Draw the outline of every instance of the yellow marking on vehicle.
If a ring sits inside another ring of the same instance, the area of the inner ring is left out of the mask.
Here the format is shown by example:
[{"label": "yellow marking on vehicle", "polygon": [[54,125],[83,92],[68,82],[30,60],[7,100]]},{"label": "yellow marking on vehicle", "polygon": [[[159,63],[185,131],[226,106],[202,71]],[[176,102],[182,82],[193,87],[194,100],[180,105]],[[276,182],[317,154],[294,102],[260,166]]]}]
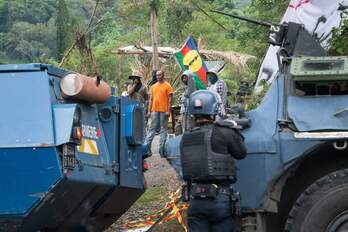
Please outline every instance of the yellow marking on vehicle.
[{"label": "yellow marking on vehicle", "polygon": [[91,139],[87,139],[83,138],[81,142],[81,146],[80,144],[77,148],[80,153],[85,153],[95,155],[99,155],[99,152],[98,148],[97,143],[96,141]]}]

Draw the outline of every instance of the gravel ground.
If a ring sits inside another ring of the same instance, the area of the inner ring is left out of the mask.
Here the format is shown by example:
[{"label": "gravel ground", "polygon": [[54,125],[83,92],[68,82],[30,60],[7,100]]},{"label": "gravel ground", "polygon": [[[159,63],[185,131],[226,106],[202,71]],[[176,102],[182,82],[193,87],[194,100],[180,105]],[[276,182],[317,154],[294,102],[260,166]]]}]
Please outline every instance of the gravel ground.
[{"label": "gravel ground", "polygon": [[[153,156],[145,160],[149,163],[149,170],[145,174],[146,179],[148,188],[147,189],[147,195],[152,194],[155,196],[146,196],[147,200],[142,199],[141,201],[142,203],[137,202],[133,206],[113,225],[106,232],[124,231],[128,231],[123,227],[123,224],[129,221],[133,221],[156,212],[162,209],[169,198],[169,194],[174,191],[178,189],[181,185],[177,178],[176,173],[166,160],[160,157],[158,153],[158,144],[159,136],[156,136],[153,142],[152,146]],[[145,204],[142,202],[147,202]],[[153,199],[150,197],[154,197]]]}]

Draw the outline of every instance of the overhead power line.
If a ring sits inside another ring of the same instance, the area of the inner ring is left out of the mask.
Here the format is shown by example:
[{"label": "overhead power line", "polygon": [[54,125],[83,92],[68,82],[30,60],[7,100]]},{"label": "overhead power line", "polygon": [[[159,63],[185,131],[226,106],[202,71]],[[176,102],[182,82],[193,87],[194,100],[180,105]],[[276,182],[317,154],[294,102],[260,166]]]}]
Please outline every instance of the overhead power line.
[{"label": "overhead power line", "polygon": [[190,3],[200,10],[205,16],[206,16],[213,22],[226,31],[230,32],[229,31],[229,30],[222,24],[208,14],[207,11],[206,11],[200,6],[195,2],[193,1],[195,0],[190,0]]}]

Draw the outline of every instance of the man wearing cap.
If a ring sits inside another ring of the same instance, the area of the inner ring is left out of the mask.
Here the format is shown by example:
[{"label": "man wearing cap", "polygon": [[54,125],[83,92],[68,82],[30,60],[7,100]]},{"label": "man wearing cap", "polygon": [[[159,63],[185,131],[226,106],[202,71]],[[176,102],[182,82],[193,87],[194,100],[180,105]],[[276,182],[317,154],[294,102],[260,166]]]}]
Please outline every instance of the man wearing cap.
[{"label": "man wearing cap", "polygon": [[129,79],[133,81],[132,82],[128,87],[127,93],[128,97],[134,100],[136,100],[140,102],[146,109],[148,98],[148,92],[146,86],[142,84],[141,80],[142,76],[143,75],[139,72],[133,72],[133,74],[129,76]]},{"label": "man wearing cap", "polygon": [[[133,74],[129,76],[129,79],[132,80],[132,83],[128,85],[127,96],[132,99],[140,102],[144,108],[144,112],[147,112],[148,100],[149,98],[147,89],[145,85],[143,85],[141,81],[142,75],[140,72],[133,72]],[[145,114],[144,115],[144,121],[143,136],[144,138],[146,134],[147,122],[147,118]]]},{"label": "man wearing cap", "polygon": [[[151,150],[151,145],[154,137],[156,133],[156,130],[160,128],[160,137],[159,152],[162,157],[164,154],[164,145],[166,141],[167,136],[168,124],[168,118],[170,114],[170,110],[173,91],[172,87],[169,83],[165,81],[164,76],[164,72],[160,70],[156,72],[157,83],[151,86],[150,93],[150,97],[148,111],[148,117],[152,116],[151,117],[151,125],[148,131],[145,141],[145,145],[147,145],[149,150]],[[151,151],[146,155],[151,157]]]}]

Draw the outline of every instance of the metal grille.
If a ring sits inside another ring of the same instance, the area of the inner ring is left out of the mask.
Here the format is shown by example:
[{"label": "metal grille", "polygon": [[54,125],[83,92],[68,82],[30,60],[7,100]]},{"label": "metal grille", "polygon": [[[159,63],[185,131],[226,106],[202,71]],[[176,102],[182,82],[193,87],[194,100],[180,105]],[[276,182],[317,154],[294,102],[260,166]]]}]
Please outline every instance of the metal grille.
[{"label": "metal grille", "polygon": [[63,170],[72,170],[75,168],[76,164],[76,155],[75,146],[72,144],[64,144],[62,148],[62,155],[63,153],[62,160]]},{"label": "metal grille", "polygon": [[133,138],[135,143],[138,144],[142,144],[144,136],[143,137],[144,131],[144,112],[142,108],[136,107],[135,106],[133,113],[133,122],[132,120],[133,126]]}]

